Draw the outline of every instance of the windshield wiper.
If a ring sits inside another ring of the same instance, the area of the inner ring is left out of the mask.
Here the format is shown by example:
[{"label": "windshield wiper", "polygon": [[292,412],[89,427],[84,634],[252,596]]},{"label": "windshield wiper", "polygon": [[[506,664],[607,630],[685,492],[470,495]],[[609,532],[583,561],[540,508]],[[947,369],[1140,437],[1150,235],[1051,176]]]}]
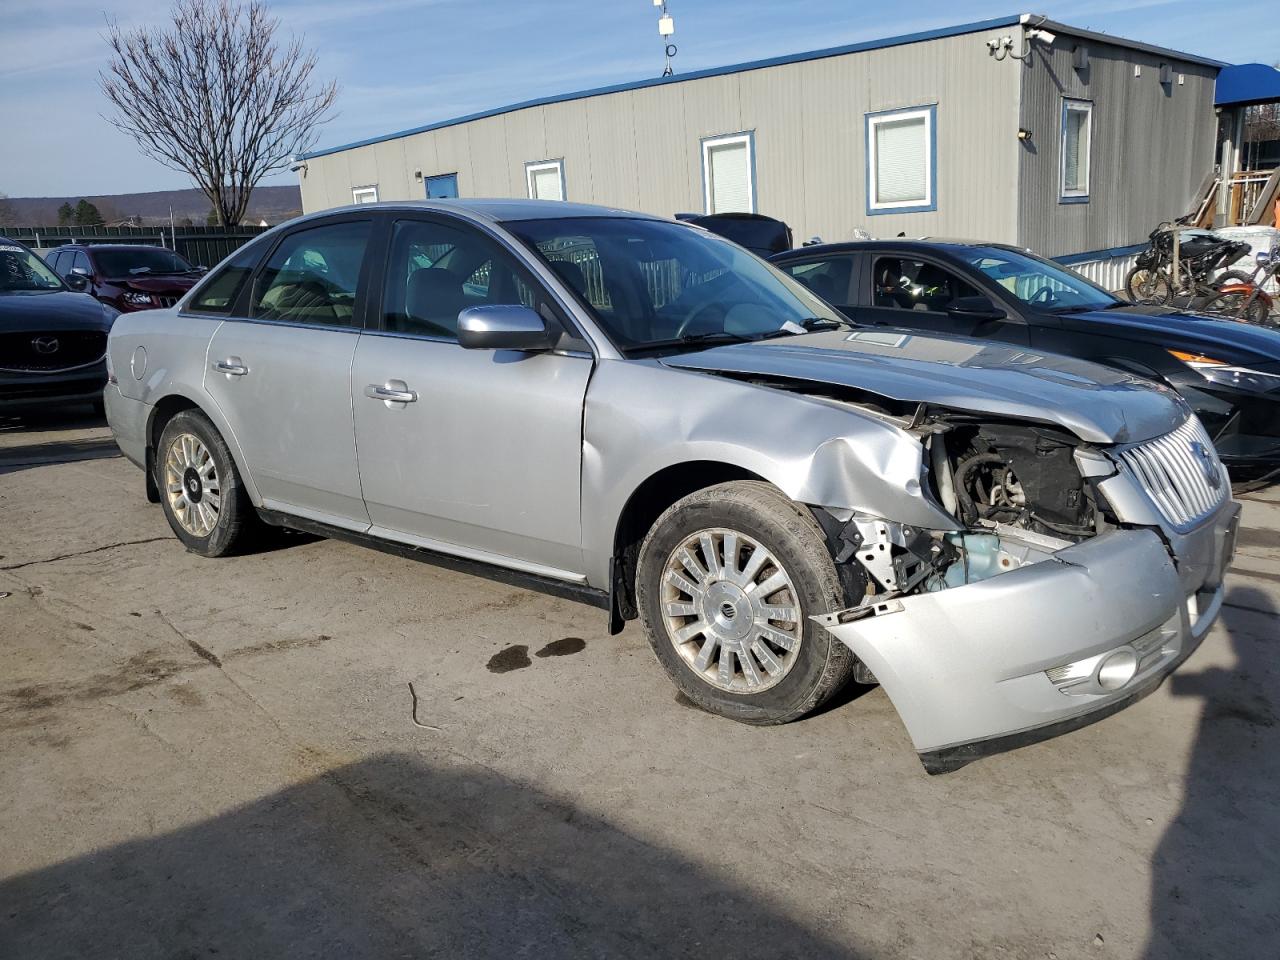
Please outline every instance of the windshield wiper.
[{"label": "windshield wiper", "polygon": [[638,344],[628,348],[627,352],[631,353],[676,347],[723,343],[739,343],[750,342],[755,338],[747,336],[720,331],[715,331],[688,335]]},{"label": "windshield wiper", "polygon": [[833,318],[811,317],[798,322],[808,331],[846,327],[852,329],[858,325],[846,318]]}]

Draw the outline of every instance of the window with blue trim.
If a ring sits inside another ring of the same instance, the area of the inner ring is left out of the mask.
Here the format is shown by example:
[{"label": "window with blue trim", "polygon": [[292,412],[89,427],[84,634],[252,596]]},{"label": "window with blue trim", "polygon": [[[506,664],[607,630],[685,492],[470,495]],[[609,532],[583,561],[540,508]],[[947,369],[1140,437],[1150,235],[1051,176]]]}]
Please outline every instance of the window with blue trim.
[{"label": "window with blue trim", "polygon": [[458,198],[459,194],[456,173],[427,176],[424,181],[425,189],[425,194],[428,199]]},{"label": "window with blue trim", "polygon": [[1063,99],[1060,181],[1060,200],[1064,202],[1087,202],[1090,186],[1091,119],[1093,105],[1090,101]]},{"label": "window with blue trim", "polygon": [[706,214],[716,214],[734,212],[756,213],[754,158],[754,134],[749,131],[728,135],[702,139],[704,204]]},{"label": "window with blue trim", "polygon": [[936,107],[927,106],[872,114],[866,116],[867,214],[936,210]]}]

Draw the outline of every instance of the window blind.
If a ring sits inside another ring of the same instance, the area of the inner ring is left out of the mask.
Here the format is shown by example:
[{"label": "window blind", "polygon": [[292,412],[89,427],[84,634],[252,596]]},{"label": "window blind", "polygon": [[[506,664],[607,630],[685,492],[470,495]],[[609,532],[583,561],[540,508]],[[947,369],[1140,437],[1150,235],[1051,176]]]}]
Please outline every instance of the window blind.
[{"label": "window blind", "polygon": [[1088,189],[1088,135],[1089,113],[1085,108],[1067,107],[1065,112],[1064,141],[1063,193],[1084,194]]},{"label": "window blind", "polygon": [[874,203],[881,204],[923,202],[928,199],[928,181],[929,145],[926,117],[919,116],[893,120],[880,121],[875,124]]},{"label": "window blind", "polygon": [[534,199],[553,200],[562,200],[563,198],[560,170],[558,166],[552,166],[532,170],[530,174]]},{"label": "window blind", "polygon": [[744,142],[709,146],[708,151],[710,185],[711,213],[738,212],[751,212],[750,183],[748,157],[748,145]]}]

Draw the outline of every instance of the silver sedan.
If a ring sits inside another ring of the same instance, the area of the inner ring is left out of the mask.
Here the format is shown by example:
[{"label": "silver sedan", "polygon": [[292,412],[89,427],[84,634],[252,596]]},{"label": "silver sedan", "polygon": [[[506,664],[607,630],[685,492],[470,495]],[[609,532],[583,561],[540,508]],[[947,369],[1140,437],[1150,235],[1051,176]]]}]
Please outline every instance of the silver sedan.
[{"label": "silver sedan", "polygon": [[309,530],[533,585],[604,607],[614,631],[638,616],[659,661],[680,690],[703,709],[750,724],[775,724],[803,717],[851,680],[884,685],[929,771],[949,770],[982,754],[1050,736],[1118,710],[1154,687],[1194,650],[1218,614],[1238,513],[1226,476],[1197,420],[1173,392],[1109,369],[996,344],[850,324],[803,284],[698,227],[622,211],[552,202],[455,200],[346,208],[295,220],[242,247],[172,309],[121,316],[109,337],[108,419],[124,453],[145,470],[147,488],[188,550],[213,558],[236,551],[269,525]]}]

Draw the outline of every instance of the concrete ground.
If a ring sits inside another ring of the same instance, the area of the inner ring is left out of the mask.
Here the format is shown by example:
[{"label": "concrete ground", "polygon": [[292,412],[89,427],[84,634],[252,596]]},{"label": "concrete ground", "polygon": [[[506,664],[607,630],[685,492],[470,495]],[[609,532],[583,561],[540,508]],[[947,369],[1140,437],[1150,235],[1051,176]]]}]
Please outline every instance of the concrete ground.
[{"label": "concrete ground", "polygon": [[849,695],[818,716],[780,728],[756,729],[713,718],[679,703],[636,626],[610,638],[600,611],[340,543],[295,537],[272,551],[212,562],[185,553],[100,425],[64,420],[29,423],[0,419],[0,634],[0,957],[474,957],[1243,958],[1275,956],[1280,917],[1280,617],[1280,495],[1252,497],[1223,619],[1202,648],[1162,689],[1125,712],[1078,732],[931,779],[923,772],[887,699],[878,688]]}]

